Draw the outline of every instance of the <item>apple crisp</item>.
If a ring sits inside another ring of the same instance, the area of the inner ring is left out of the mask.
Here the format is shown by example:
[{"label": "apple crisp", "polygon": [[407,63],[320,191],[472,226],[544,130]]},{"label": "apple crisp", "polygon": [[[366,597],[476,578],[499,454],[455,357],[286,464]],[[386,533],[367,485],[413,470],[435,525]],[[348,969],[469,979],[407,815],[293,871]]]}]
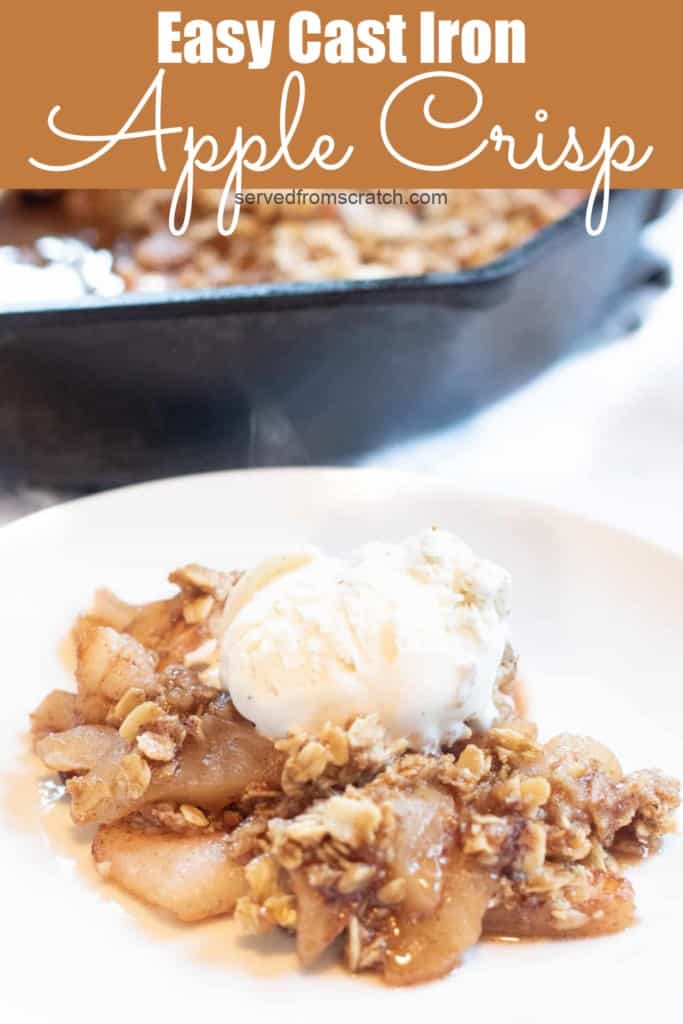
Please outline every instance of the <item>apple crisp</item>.
[{"label": "apple crisp", "polygon": [[63,776],[75,823],[98,825],[92,853],[101,878],[188,922],[231,913],[243,928],[258,935],[279,927],[294,934],[300,963],[311,966],[336,939],[351,971],[376,971],[392,986],[423,982],[447,974],[481,935],[564,938],[621,931],[634,920],[634,891],[619,867],[620,854],[649,855],[672,828],[680,790],[676,781],[653,769],[624,774],[616,757],[596,740],[564,734],[542,743],[535,725],[523,718],[514,653],[508,646],[496,677],[496,722],[484,732],[469,729],[450,747],[431,754],[410,749],[409,742],[390,738],[376,716],[362,714],[343,726],[327,724],[314,735],[299,731],[273,743],[239,714],[221,685],[217,661],[224,604],[240,578],[191,564],[170,575],[179,592],[172,598],[141,606],[128,605],[105,591],[98,593],[93,609],[75,624],[77,691],[52,691],[31,716],[35,748],[47,768]]},{"label": "apple crisp", "polygon": [[[54,201],[65,233],[111,251],[110,271],[125,290],[146,292],[182,288],[203,288],[269,282],[381,278],[465,269],[489,263],[560,218],[580,202],[584,195],[580,190],[461,189],[439,194],[446,200],[415,206],[401,193],[402,202],[342,204],[305,202],[273,202],[242,205],[235,233],[227,238],[218,233],[216,218],[221,192],[202,188],[194,193],[192,217],[185,235],[176,238],[168,229],[171,192],[163,190],[94,191],[74,190],[59,194]],[[102,285],[113,288],[111,276]],[[33,254],[39,260],[44,258],[42,250]],[[30,252],[20,258],[31,260]]]}]

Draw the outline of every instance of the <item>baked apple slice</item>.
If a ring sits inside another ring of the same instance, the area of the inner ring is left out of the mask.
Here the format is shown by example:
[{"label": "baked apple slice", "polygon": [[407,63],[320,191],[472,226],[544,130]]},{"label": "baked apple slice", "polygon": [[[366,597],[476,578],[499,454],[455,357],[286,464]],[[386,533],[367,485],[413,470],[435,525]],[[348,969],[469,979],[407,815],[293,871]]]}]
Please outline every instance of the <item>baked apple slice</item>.
[{"label": "baked apple slice", "polygon": [[482,932],[483,918],[496,886],[495,878],[468,863],[460,852],[454,850],[443,865],[441,897],[439,905],[433,913],[419,916],[403,907],[396,916],[384,962],[384,979],[390,986],[401,986],[422,983],[444,976],[461,963],[462,953],[477,942]]},{"label": "baked apple slice", "polygon": [[231,912],[246,888],[243,869],[228,856],[226,835],[217,834],[180,835],[142,831],[119,824],[100,827],[93,843],[93,856],[103,877],[110,879],[134,895],[155,906],[165,909],[183,921],[192,922]]},{"label": "baked apple slice", "polygon": [[497,904],[487,912],[484,922],[484,930],[487,935],[527,938],[559,938],[586,937],[619,932],[633,923],[635,914],[633,889],[628,879],[602,871],[591,871],[587,880],[582,878],[581,895],[569,886],[562,892],[561,899],[553,899],[551,894],[532,894]]}]

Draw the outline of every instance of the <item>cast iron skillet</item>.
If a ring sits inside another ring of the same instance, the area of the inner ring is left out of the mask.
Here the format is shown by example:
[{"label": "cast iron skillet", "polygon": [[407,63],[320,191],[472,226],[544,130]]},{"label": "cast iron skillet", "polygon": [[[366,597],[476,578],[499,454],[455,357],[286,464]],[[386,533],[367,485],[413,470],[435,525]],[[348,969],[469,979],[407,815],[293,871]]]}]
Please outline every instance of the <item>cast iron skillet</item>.
[{"label": "cast iron skillet", "polygon": [[612,194],[607,230],[598,239],[587,236],[581,207],[488,266],[463,271],[382,280],[269,284],[79,301],[78,305],[0,312],[0,430],[3,470],[35,484],[89,488],[193,470],[233,466],[350,461],[376,447],[453,421],[519,385],[577,345],[615,299],[648,279],[661,284],[667,275],[661,264],[636,259],[642,226],[660,214],[671,194],[633,189]]}]

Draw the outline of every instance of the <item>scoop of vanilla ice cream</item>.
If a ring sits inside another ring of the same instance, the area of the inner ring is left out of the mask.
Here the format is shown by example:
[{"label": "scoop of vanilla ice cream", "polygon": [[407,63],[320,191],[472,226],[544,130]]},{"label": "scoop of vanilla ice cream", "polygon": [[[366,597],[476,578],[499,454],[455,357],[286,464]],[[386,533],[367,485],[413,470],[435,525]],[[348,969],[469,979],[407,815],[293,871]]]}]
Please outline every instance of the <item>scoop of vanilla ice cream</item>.
[{"label": "scoop of vanilla ice cream", "polygon": [[432,528],[399,544],[374,543],[363,547],[344,560],[309,550],[265,562],[244,575],[227,600],[221,655],[221,678],[237,709],[265,735],[275,739],[298,727],[314,735],[327,722],[343,726],[358,715],[376,714],[391,738],[407,738],[414,749],[433,751],[463,736],[466,723],[487,729],[495,716],[493,692],[507,637],[510,580],[506,571],[475,556],[465,543],[449,532]]}]

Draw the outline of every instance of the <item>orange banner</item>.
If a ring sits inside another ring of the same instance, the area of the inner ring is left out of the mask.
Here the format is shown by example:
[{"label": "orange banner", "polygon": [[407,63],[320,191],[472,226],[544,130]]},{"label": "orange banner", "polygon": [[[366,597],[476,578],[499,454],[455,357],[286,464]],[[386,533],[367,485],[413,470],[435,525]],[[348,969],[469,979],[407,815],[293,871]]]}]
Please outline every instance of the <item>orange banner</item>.
[{"label": "orange banner", "polygon": [[405,0],[394,5],[353,1],[313,9],[282,1],[233,4],[209,0],[176,6],[133,0],[101,5],[84,0],[8,5],[3,17],[1,186],[13,188],[111,187],[174,187],[179,196],[196,184],[238,193],[242,189],[502,186],[601,187],[682,186],[683,156],[672,114],[678,95],[676,76],[683,7],[659,0],[633,16],[627,6],[578,0],[570,7],[525,0],[424,6]]}]

